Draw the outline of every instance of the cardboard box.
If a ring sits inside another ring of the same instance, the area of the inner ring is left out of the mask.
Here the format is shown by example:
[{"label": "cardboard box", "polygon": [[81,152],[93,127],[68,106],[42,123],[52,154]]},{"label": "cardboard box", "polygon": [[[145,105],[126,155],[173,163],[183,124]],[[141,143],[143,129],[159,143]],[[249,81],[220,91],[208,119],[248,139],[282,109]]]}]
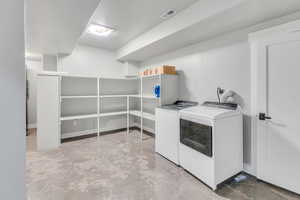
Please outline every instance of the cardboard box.
[{"label": "cardboard box", "polygon": [[176,72],[176,68],[175,66],[171,66],[166,65],[162,66],[150,69],[147,69],[142,72],[140,72],[140,76],[158,75],[161,74],[177,74]]},{"label": "cardboard box", "polygon": [[149,70],[147,68],[143,73],[144,76],[148,76],[149,74]]},{"label": "cardboard box", "polygon": [[153,69],[149,69],[148,74],[149,75],[153,75],[154,74],[154,70]]},{"label": "cardboard box", "polygon": [[165,66],[161,66],[154,69],[154,73],[157,74],[176,74],[176,68],[175,66],[171,66],[163,65]]}]

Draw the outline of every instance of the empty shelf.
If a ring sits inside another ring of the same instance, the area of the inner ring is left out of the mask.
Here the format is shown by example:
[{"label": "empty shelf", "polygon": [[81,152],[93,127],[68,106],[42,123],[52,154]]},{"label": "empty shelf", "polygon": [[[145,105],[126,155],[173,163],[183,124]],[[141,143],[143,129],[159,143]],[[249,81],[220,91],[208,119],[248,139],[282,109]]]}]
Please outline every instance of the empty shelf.
[{"label": "empty shelf", "polygon": [[144,116],[142,117],[149,120],[155,121],[155,115],[150,113],[145,112],[141,113],[143,112],[137,110],[133,110],[133,111],[128,112],[132,115],[140,117]]},{"label": "empty shelf", "polygon": [[119,112],[113,112],[103,113],[99,114],[100,117],[111,116],[122,115],[127,114],[127,111],[121,111]]},{"label": "empty shelf", "polygon": [[130,96],[128,95],[101,95],[100,98],[120,98]]},{"label": "empty shelf", "polygon": [[129,95],[129,97],[141,98],[154,99],[160,99],[152,95],[142,95],[144,96],[138,95]]},{"label": "empty shelf", "polygon": [[61,96],[61,99],[69,99],[84,98],[97,98],[97,96],[89,95],[85,96]]},{"label": "empty shelf", "polygon": [[117,112],[112,112],[97,114],[81,115],[68,116],[62,117],[59,119],[62,121],[72,120],[81,119],[95,118],[100,117],[111,116],[122,115],[127,114],[127,111],[121,111]]},{"label": "empty shelf", "polygon": [[98,117],[98,114],[89,114],[87,115],[79,115],[69,116],[61,117],[60,120],[63,121],[73,120],[80,119],[96,118]]}]

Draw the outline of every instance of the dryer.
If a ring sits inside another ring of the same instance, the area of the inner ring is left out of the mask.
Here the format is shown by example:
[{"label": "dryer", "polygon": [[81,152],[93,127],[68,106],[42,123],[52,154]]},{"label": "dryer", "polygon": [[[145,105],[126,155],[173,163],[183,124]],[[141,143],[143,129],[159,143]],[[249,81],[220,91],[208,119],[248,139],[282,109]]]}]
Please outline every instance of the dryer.
[{"label": "dryer", "polygon": [[218,185],[227,179],[237,174],[243,170],[243,125],[242,114],[239,109],[235,109],[221,105],[216,106],[211,104],[199,106],[184,109],[179,112],[180,122],[180,136],[179,153],[180,165],[185,169],[205,183],[214,190],[216,189]]}]

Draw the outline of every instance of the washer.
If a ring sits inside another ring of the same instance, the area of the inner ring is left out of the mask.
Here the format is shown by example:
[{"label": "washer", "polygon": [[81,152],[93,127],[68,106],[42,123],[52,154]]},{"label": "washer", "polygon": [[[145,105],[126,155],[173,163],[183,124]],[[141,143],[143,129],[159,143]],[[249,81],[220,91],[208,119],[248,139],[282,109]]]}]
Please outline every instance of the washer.
[{"label": "washer", "polygon": [[179,123],[179,110],[181,110],[189,107],[199,105],[195,102],[185,101],[176,101],[174,104],[166,105],[156,109],[155,138],[155,152],[156,152],[177,165],[179,165],[179,132],[180,128]]}]

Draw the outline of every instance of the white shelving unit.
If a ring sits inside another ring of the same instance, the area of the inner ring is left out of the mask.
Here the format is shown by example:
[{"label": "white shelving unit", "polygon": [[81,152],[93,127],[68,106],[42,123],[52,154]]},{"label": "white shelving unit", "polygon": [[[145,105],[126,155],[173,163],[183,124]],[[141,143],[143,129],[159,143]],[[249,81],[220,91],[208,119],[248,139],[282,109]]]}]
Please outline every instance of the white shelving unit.
[{"label": "white shelving unit", "polygon": [[[102,128],[109,123],[109,117],[114,118],[114,120],[119,120],[120,116],[126,116],[126,127],[128,134],[131,127],[138,126],[141,130],[141,140],[142,138],[144,129],[154,131],[154,128],[147,127],[149,123],[153,127],[155,127],[155,108],[164,104],[172,103],[177,100],[178,94],[177,75],[160,75],[137,78],[120,78],[98,77],[84,76],[61,74],[52,74],[48,76],[58,80],[57,93],[60,101],[56,103],[59,111],[58,122],[60,126],[59,134],[61,138],[66,138],[80,136],[97,132],[99,137],[102,131],[109,131],[114,128]],[[155,85],[160,85],[161,89],[161,96],[157,99],[152,92]],[[75,130],[74,125],[79,126],[79,130]],[[47,74],[43,74],[40,78],[47,77]],[[39,87],[42,89],[47,91],[47,88]],[[44,105],[52,102],[43,102]],[[43,118],[38,121],[43,121]],[[47,98],[43,98],[45,101]],[[105,122],[102,120],[108,120]]]}]

